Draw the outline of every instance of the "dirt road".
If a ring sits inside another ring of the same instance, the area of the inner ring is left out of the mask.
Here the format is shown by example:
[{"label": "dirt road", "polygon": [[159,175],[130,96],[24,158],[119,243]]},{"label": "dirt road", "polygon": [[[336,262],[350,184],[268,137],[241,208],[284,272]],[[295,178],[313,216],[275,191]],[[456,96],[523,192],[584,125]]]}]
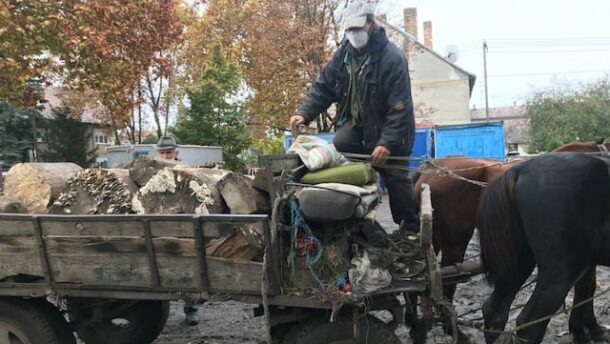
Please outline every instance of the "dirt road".
[{"label": "dirt road", "polygon": [[[155,344],[225,344],[244,343],[248,344],[263,343],[263,319],[253,317],[253,305],[227,301],[225,302],[210,302],[200,307],[201,322],[198,326],[190,327],[185,324],[181,303],[173,302],[167,326]],[[469,282],[458,287],[455,301],[457,313],[462,314],[474,312],[463,317],[473,319],[482,317],[479,309],[491,290],[482,277],[478,276]],[[568,328],[566,314],[551,320],[544,343],[571,343],[571,337],[567,334]],[[601,324],[610,324],[610,297],[603,297],[596,300],[595,307],[596,313]],[[387,200],[378,207],[377,218],[388,229],[393,230],[397,227],[391,220]],[[606,268],[598,268],[599,292],[610,287],[610,270]],[[450,343],[450,339],[437,326],[431,333],[429,337],[429,343]],[[526,301],[535,285],[531,285],[520,293],[512,307],[523,305]],[[482,333],[474,329],[464,329],[472,338],[474,343],[484,343]],[[467,256],[476,259],[479,252],[478,239],[474,239],[468,250]],[[411,343],[406,327],[402,326],[396,330],[403,343]],[[508,328],[513,327],[519,310],[511,313]],[[566,301],[567,306],[573,302],[571,293]]]}]

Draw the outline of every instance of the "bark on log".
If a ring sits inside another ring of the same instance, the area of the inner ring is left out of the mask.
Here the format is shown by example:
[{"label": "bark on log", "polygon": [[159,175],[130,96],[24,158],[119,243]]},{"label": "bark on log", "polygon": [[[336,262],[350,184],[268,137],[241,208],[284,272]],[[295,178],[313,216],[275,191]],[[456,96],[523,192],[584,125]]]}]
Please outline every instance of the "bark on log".
[{"label": "bark on log", "polygon": [[150,158],[146,156],[141,156],[134,161],[133,161],[129,169],[130,176],[137,186],[141,187],[145,186],[148,181],[155,175],[160,171],[167,167],[172,168],[183,164],[179,161],[170,160],[154,158]]},{"label": "bark on log", "polygon": [[8,196],[17,199],[27,208],[29,213],[47,213],[47,208],[59,195],[62,189],[70,178],[83,169],[74,163],[20,163],[11,168],[5,178],[4,185],[4,193]]},{"label": "bark on log", "polygon": [[253,187],[253,178],[240,174],[235,173],[225,176],[218,184],[218,188],[232,214],[270,213],[270,203],[268,195]]},{"label": "bark on log", "polygon": [[9,196],[0,196],[0,213],[27,213],[27,209],[17,200],[13,198],[7,197]]},{"label": "bark on log", "polygon": [[130,178],[128,170],[114,169],[107,170],[101,169],[88,169],[81,172],[68,182],[57,199],[50,208],[49,212],[55,214],[126,214],[133,213],[131,206],[131,199],[137,188]]},{"label": "bark on log", "polygon": [[216,186],[220,179],[231,172],[223,170],[192,168],[181,166],[173,169],[165,168],[152,177],[138,192],[132,199],[132,207],[138,214],[161,213],[169,214],[184,213],[195,213],[199,214],[220,213],[226,213],[226,206]]}]

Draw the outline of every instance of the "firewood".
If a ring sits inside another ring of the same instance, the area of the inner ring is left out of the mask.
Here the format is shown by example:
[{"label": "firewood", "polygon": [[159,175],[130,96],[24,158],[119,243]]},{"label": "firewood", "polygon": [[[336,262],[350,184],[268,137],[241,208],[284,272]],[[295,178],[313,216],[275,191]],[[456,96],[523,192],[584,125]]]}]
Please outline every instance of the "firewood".
[{"label": "firewood", "polygon": [[114,169],[107,170],[101,169],[88,169],[81,172],[69,181],[58,198],[51,207],[49,212],[55,214],[127,214],[132,213],[131,202],[132,195],[137,192],[137,188],[130,178],[128,170]]},{"label": "firewood", "polygon": [[225,213],[226,205],[217,189],[216,185],[221,178],[231,172],[223,170],[192,168],[182,166],[174,168],[165,168],[153,176],[138,192],[132,199],[132,207],[138,214],[161,213],[169,214],[184,213],[208,214],[213,213]]},{"label": "firewood", "polygon": [[83,169],[74,163],[21,163],[12,167],[6,175],[4,183],[4,195],[17,199],[27,208],[29,213],[47,213],[47,208],[59,195],[66,182],[77,173]]},{"label": "firewood", "polygon": [[146,156],[140,156],[129,165],[130,176],[135,183],[138,187],[144,187],[149,180],[160,171],[168,167],[172,168],[183,164],[179,161],[170,160],[155,158],[150,158]]},{"label": "firewood", "polygon": [[7,196],[0,196],[0,213],[27,213],[27,210],[19,201],[14,199]]},{"label": "firewood", "polygon": [[226,176],[218,183],[218,188],[223,198],[227,204],[232,214],[237,214],[270,213],[270,202],[267,194],[253,187],[253,178],[240,174],[234,173]]}]

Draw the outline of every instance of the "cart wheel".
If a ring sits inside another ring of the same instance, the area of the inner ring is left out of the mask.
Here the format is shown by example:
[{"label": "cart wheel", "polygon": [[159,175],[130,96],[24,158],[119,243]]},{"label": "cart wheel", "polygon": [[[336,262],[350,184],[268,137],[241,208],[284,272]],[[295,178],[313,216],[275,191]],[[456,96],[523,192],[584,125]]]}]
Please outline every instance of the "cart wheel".
[{"label": "cart wheel", "polygon": [[[80,339],[89,344],[148,344],[153,342],[159,335],[163,329],[167,320],[169,313],[169,301],[118,301],[114,302],[109,306],[102,307],[101,321],[89,322],[91,321],[83,321],[84,323],[76,326],[76,331]],[[75,314],[77,323],[83,316],[82,311]],[[89,308],[88,312],[97,310]]]},{"label": "cart wheel", "polygon": [[0,301],[0,343],[21,344],[68,344],[75,343],[75,339],[72,334],[61,330],[62,326],[65,330],[68,326],[56,309],[54,313],[35,303],[30,303],[17,299],[4,299]]},{"label": "cart wheel", "polygon": [[400,344],[400,341],[390,326],[373,316],[360,317],[359,332],[359,341],[353,340],[353,333],[354,329],[351,315],[342,316],[333,323],[326,318],[316,317],[297,324],[293,328],[284,339],[282,343],[287,344],[350,344],[371,343]]}]

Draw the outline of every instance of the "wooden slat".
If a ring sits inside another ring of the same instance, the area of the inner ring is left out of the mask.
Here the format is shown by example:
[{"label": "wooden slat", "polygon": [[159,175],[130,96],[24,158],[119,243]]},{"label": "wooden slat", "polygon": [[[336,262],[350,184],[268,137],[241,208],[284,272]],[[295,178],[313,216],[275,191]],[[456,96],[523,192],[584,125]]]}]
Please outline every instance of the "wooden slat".
[{"label": "wooden slat", "polygon": [[210,290],[216,292],[226,292],[245,293],[260,294],[263,268],[262,263],[249,261],[241,261],[230,259],[211,257],[207,257],[207,264]]},{"label": "wooden slat", "polygon": [[85,257],[81,255],[49,255],[49,260],[54,279],[58,283],[72,283],[106,285],[139,286],[149,286],[151,282],[150,272],[146,255],[137,256],[133,255],[128,256],[121,254],[104,254],[106,255],[89,256]]},{"label": "wooden slat", "polygon": [[[147,256],[147,251],[145,238],[139,237],[108,237],[86,236],[46,236],[45,241],[49,255],[77,255],[81,256],[85,259],[88,255],[113,255],[118,254]],[[194,239],[169,237],[152,238],[154,250],[157,256],[195,256]]]},{"label": "wooden slat", "polygon": [[0,235],[4,236],[5,235],[12,235],[33,234],[34,232],[33,226],[30,218],[25,218],[22,220],[0,220]]},{"label": "wooden slat", "polygon": [[28,254],[17,254],[0,252],[0,279],[20,274],[44,277],[44,273],[39,259],[37,259],[36,253]]},{"label": "wooden slat", "polygon": [[[192,220],[188,221],[178,221],[174,222],[170,221],[151,221],[151,232],[153,237],[170,236],[185,238],[193,238]],[[208,238],[215,238],[229,235],[238,228],[247,225],[242,223],[227,223],[206,221],[202,223],[203,227],[204,236]]]},{"label": "wooden slat", "polygon": [[68,235],[99,236],[144,236],[142,225],[139,221],[116,221],[112,222],[102,221],[50,221],[42,219],[42,224],[43,234],[59,236]]},{"label": "wooden slat", "polygon": [[259,163],[260,167],[268,169],[273,174],[277,174],[283,170],[292,170],[300,165],[300,160],[296,154],[289,154],[287,155],[267,155],[259,157]]},{"label": "wooden slat", "polygon": [[0,234],[0,253],[5,254],[19,254],[27,256],[28,255],[33,255],[37,253],[37,246],[38,244],[34,235],[8,235]]}]

